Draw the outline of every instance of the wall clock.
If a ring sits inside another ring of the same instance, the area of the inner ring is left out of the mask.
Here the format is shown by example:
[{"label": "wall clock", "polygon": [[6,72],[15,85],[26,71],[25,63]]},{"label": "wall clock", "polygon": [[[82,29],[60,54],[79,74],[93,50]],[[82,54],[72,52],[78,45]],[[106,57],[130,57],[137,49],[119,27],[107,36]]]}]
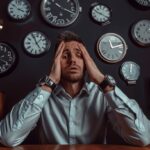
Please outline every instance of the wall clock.
[{"label": "wall clock", "polygon": [[41,13],[45,21],[51,25],[57,27],[65,27],[72,24],[77,18],[81,9],[81,6],[80,8],[78,0],[62,0],[64,1],[56,0],[42,0],[41,5]]},{"label": "wall clock", "polygon": [[129,84],[136,84],[136,82],[138,79],[140,75],[140,66],[136,63],[132,61],[128,61],[124,62],[121,66],[120,71],[121,75],[125,81]]},{"label": "wall clock", "polygon": [[10,17],[15,20],[24,20],[28,18],[30,16],[31,12],[31,7],[30,3],[26,0],[11,0],[8,4],[7,10]]},{"label": "wall clock", "polygon": [[18,56],[15,50],[11,46],[6,43],[0,42],[0,76],[4,75],[9,72],[11,72],[14,68],[17,62]]},{"label": "wall clock", "polygon": [[103,4],[102,4],[95,2],[97,3],[94,3],[90,6],[92,6],[91,9],[90,14],[93,20],[102,25],[104,25],[109,24],[111,19],[112,13],[111,9],[107,6]]},{"label": "wall clock", "polygon": [[25,36],[23,43],[24,48],[26,52],[32,56],[38,56],[43,54],[49,51],[51,43],[47,36],[43,33],[39,31],[33,31],[29,33]]},{"label": "wall clock", "polygon": [[109,63],[115,63],[120,61],[125,57],[127,50],[127,45],[124,39],[119,35],[115,33],[107,33],[103,35],[98,39],[97,46],[97,51],[100,57],[101,58],[105,61]]},{"label": "wall clock", "polygon": [[150,20],[144,19],[145,20],[141,20],[137,22],[132,26],[131,30],[131,34],[132,38],[134,41],[135,42],[140,45],[143,46],[150,46]]}]

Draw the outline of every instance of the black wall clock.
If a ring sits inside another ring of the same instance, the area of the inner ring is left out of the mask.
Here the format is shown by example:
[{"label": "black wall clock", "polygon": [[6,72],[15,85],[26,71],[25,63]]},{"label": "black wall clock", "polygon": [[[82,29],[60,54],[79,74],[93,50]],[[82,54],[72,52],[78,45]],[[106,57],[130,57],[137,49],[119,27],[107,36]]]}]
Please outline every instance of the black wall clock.
[{"label": "black wall clock", "polygon": [[15,67],[17,63],[18,59],[18,56],[16,52],[13,47],[6,43],[0,42],[0,76],[6,75],[6,73],[8,73],[12,71]]},{"label": "black wall clock", "polygon": [[80,8],[78,0],[62,0],[64,1],[56,0],[42,0],[41,7],[41,13],[45,21],[51,25],[57,27],[65,27],[72,24],[77,18],[79,14],[81,8]]}]

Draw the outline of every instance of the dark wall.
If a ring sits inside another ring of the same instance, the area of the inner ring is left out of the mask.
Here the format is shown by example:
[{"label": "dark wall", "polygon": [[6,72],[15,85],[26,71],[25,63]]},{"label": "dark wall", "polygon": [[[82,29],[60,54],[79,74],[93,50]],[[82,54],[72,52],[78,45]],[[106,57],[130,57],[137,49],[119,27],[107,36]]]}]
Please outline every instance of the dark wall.
[{"label": "dark wall", "polygon": [[[91,55],[102,72],[110,74],[114,76],[117,81],[119,87],[131,98],[135,99],[139,103],[146,115],[150,118],[150,73],[149,69],[150,57],[150,47],[145,48],[139,46],[132,41],[130,37],[130,28],[133,23],[140,19],[146,18],[150,19],[150,10],[146,10],[140,9],[131,4],[131,2],[127,0],[101,0],[100,2],[109,6],[112,10],[112,19],[110,24],[105,26],[101,26],[93,21],[90,17],[89,13],[91,6],[91,4],[96,1],[90,0],[79,0],[82,10],[77,20],[71,25],[67,27],[63,28],[55,28],[49,25],[45,22],[41,16],[40,11],[40,4],[41,0],[28,0],[31,4],[32,8],[32,14],[30,18],[24,22],[20,23],[10,20],[7,14],[7,8],[8,0],[0,0],[0,19],[3,19],[4,23],[4,29],[0,31],[0,41],[7,42],[14,46],[19,56],[19,60],[17,65],[14,71],[9,74],[5,76],[0,78],[0,90],[5,92],[6,96],[5,102],[6,104],[6,112],[10,111],[11,107],[22,98],[30,91],[34,88],[38,80],[44,75],[49,73],[49,67],[52,60],[53,53],[53,49],[55,45],[57,35],[62,31],[66,30],[70,30],[75,32],[80,35],[85,42],[88,50]],[[126,55],[124,59],[117,63],[113,64],[109,64],[103,61],[99,58],[95,52],[95,46],[97,41],[100,36],[108,32],[113,32],[121,35],[125,40],[128,46],[128,50]],[[27,33],[34,30],[38,30],[44,32],[48,36],[51,41],[51,47],[49,52],[42,56],[36,58],[28,56],[24,52],[22,44],[24,38]],[[141,68],[141,74],[139,79],[136,85],[129,86],[121,78],[119,73],[119,69],[122,63],[128,60],[132,60],[139,64]]]}]

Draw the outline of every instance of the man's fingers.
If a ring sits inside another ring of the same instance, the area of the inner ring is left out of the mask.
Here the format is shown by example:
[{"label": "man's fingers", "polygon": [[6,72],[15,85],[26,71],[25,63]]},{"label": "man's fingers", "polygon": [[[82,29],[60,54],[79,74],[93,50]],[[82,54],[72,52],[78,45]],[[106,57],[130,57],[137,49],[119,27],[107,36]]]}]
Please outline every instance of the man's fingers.
[{"label": "man's fingers", "polygon": [[58,55],[61,55],[64,49],[65,45],[64,41],[62,41],[59,45],[55,55],[55,59]]}]

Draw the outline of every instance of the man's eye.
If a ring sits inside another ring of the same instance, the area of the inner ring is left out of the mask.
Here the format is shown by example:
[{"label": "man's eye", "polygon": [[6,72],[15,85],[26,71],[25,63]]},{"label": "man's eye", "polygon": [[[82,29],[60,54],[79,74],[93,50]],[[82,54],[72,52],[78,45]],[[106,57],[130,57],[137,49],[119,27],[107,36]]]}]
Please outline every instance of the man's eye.
[{"label": "man's eye", "polygon": [[82,54],[80,53],[75,54],[79,57],[82,57]]},{"label": "man's eye", "polygon": [[65,59],[69,57],[69,54],[66,53],[61,56]]}]

